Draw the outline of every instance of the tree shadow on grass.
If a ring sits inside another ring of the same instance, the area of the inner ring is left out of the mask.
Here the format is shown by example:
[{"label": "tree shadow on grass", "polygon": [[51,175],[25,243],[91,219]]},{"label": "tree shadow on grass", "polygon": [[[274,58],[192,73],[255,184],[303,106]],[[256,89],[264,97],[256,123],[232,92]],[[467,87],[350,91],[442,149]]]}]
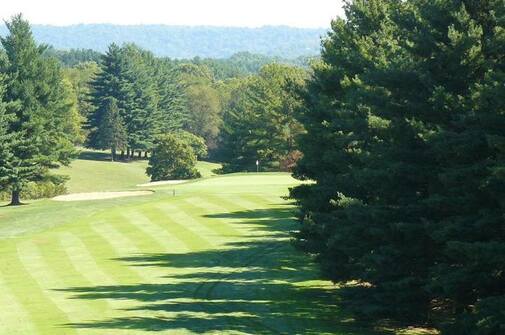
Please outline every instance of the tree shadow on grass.
[{"label": "tree shadow on grass", "polygon": [[[110,152],[98,151],[83,151],[78,154],[78,157],[80,160],[99,161],[111,162],[111,154]],[[138,161],[138,160],[137,156],[133,158],[128,159],[124,158],[123,159],[118,155],[117,159],[113,162],[120,163],[129,163]]]},{"label": "tree shadow on grass", "polygon": [[99,161],[111,161],[111,157],[110,153],[106,152],[92,151],[83,151],[78,154],[78,158],[82,160]]},{"label": "tree shadow on grass", "polygon": [[166,275],[161,279],[162,283],[145,283],[129,285],[77,287],[61,290],[71,293],[73,299],[87,299],[91,300],[108,299],[127,300],[133,302],[135,307],[126,308],[121,311],[125,316],[89,322],[67,324],[66,327],[92,329],[122,329],[142,331],[190,331],[195,333],[218,332],[239,332],[257,334],[379,334],[368,328],[355,324],[351,316],[338,308],[338,290],[324,282],[317,282],[318,274],[310,260],[304,255],[294,250],[289,241],[289,231],[294,228],[291,207],[280,208],[207,215],[208,218],[233,220],[233,224],[247,224],[250,228],[262,233],[244,241],[227,244],[225,249],[200,251],[183,254],[146,254],[116,259],[131,266],[166,269]]}]

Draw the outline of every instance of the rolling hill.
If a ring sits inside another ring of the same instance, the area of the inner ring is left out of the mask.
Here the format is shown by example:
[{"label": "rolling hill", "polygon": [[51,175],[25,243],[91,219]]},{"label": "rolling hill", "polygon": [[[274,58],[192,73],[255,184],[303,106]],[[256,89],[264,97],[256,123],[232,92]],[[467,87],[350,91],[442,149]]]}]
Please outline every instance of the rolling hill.
[{"label": "rolling hill", "polygon": [[[66,26],[34,25],[32,27],[35,38],[38,42],[52,45],[57,49],[91,49],[101,52],[105,51],[108,45],[113,42],[120,44],[127,42],[133,42],[141,47],[153,52],[158,56],[165,56],[173,58],[191,58],[196,57],[225,58],[239,52],[248,52],[272,56],[288,58],[319,55],[320,49],[320,37],[326,34],[326,29],[317,29],[297,28],[282,26],[268,26],[257,28],[223,27],[197,26],[137,25],[86,24]],[[6,29],[3,25],[0,29],[0,36],[6,35]]]}]

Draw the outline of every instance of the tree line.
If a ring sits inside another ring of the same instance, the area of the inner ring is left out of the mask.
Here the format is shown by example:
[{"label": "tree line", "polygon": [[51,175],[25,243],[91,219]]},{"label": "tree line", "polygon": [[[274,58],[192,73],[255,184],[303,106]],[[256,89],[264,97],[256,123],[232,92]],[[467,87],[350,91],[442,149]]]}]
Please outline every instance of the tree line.
[{"label": "tree line", "polygon": [[[247,171],[256,169],[255,161],[260,160],[262,170],[290,170],[299,156],[294,139],[304,128],[295,119],[294,112],[300,100],[296,95],[297,87],[302,86],[309,69],[286,64],[285,60],[242,53],[228,60],[199,59],[183,60],[156,57],[150,52],[130,43],[121,45],[111,44],[106,53],[98,55],[90,50],[57,51],[49,46],[36,45],[28,22],[20,14],[7,23],[9,33],[2,41],[2,65],[0,82],[4,86],[1,146],[5,147],[0,165],[0,175],[3,194],[8,190],[11,194],[11,204],[18,204],[21,192],[42,184],[60,192],[63,188],[63,178],[57,178],[51,170],[69,162],[76,154],[75,145],[111,151],[111,160],[145,159],[170,134],[183,141],[198,159],[220,160],[224,162],[224,171]],[[47,196],[51,192],[33,192]]]},{"label": "tree line", "polygon": [[[95,74],[88,78],[86,90],[90,108],[83,106],[88,115],[83,115],[87,120],[87,145],[96,149],[112,149],[112,161],[120,151],[120,159],[133,158],[135,151],[140,156],[142,151],[144,156],[153,149],[154,143],[160,135],[183,130],[200,137],[204,140],[212,159],[222,161],[224,165],[224,171],[246,171],[255,168],[255,160],[261,160],[264,170],[290,170],[299,155],[296,149],[295,137],[304,130],[295,117],[295,111],[300,101],[296,91],[302,86],[307,75],[307,69],[279,63],[268,64],[257,68],[257,73],[222,79],[216,78],[216,72],[209,61],[203,62],[196,58],[192,63],[155,57],[150,53],[132,44],[120,46],[112,44],[102,57]],[[224,65],[234,69],[237,63],[232,61]],[[89,67],[83,67],[81,72]]]}]

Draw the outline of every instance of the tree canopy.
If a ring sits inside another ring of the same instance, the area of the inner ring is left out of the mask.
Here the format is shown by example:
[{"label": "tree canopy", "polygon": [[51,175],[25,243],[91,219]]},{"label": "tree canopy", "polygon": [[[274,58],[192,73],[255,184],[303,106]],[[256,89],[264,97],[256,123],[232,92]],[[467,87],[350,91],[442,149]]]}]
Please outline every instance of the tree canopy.
[{"label": "tree canopy", "polygon": [[255,163],[257,159],[265,169],[279,169],[282,162],[296,150],[295,139],[304,129],[295,118],[295,113],[301,102],[295,91],[303,86],[306,73],[303,69],[279,64],[273,64],[263,67],[257,76],[251,76],[236,82],[231,90],[224,109],[221,139],[221,157],[225,163],[224,170],[229,171],[256,170]]},{"label": "tree canopy", "polygon": [[324,44],[321,62],[314,67],[314,75],[305,94],[305,103],[299,117],[307,132],[299,142],[303,157],[296,170],[296,177],[317,181],[293,189],[292,195],[301,207],[301,229],[296,238],[298,246],[317,257],[325,276],[337,282],[353,282],[345,290],[344,303],[359,315],[422,324],[435,324],[445,329],[445,334],[497,334],[503,332],[505,323],[502,312],[505,303],[504,266],[505,237],[503,233],[504,193],[503,165],[504,121],[504,7],[502,0],[417,1],[355,0],[346,5],[347,19],[336,19]]},{"label": "tree canopy", "polygon": [[179,179],[190,179],[200,177],[199,173],[196,169],[197,158],[190,144],[175,134],[171,133],[158,137],[149,160],[149,165],[146,172],[151,178],[152,181],[157,181]]},{"label": "tree canopy", "polygon": [[46,47],[36,45],[28,23],[19,14],[6,24],[10,34],[0,40],[3,48],[0,60],[0,75],[4,82],[5,87],[3,98],[7,111],[3,113],[3,138],[7,137],[10,141],[2,158],[2,165],[0,169],[0,180],[3,186],[11,190],[12,194],[12,205],[20,204],[19,194],[27,182],[42,179],[46,174],[48,169],[60,163],[68,164],[74,151],[73,142],[79,127],[75,127],[75,119],[78,115],[74,113],[72,102],[68,96],[69,91],[63,80],[61,69],[56,61],[43,56]]}]

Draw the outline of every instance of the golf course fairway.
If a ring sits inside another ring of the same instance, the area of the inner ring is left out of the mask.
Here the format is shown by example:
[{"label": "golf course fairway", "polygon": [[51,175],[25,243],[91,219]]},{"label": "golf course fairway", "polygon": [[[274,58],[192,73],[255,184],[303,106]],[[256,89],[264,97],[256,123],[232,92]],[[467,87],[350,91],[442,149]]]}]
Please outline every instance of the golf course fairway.
[{"label": "golf course fairway", "polygon": [[292,205],[281,197],[287,195],[288,188],[299,183],[286,174],[276,173],[219,176],[179,185],[157,187],[152,195],[129,198],[64,203],[50,200],[34,201],[18,208],[0,207],[0,334],[159,334],[371,334],[351,326],[336,306],[336,291],[331,283],[318,280],[317,270],[308,257],[295,250],[290,242],[290,231],[296,228]]}]

